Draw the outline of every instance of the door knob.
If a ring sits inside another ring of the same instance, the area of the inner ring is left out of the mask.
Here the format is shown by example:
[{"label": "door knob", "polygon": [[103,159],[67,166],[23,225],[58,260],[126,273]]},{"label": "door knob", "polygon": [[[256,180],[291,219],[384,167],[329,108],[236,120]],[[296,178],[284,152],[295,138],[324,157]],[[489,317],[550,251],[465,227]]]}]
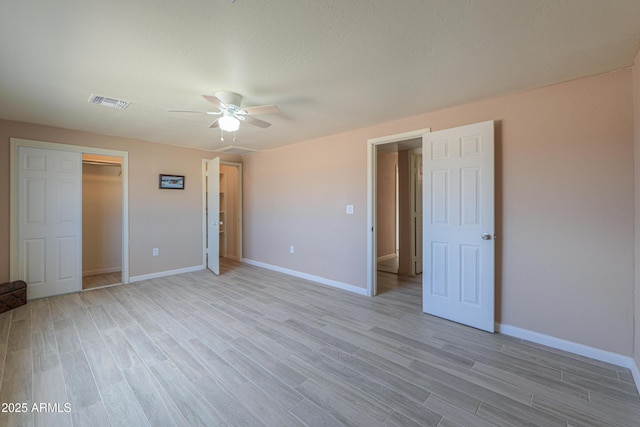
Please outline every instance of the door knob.
[{"label": "door knob", "polygon": [[485,234],[481,234],[483,235],[481,236],[483,240],[491,240],[492,238],[491,234],[487,233],[483,233]]}]

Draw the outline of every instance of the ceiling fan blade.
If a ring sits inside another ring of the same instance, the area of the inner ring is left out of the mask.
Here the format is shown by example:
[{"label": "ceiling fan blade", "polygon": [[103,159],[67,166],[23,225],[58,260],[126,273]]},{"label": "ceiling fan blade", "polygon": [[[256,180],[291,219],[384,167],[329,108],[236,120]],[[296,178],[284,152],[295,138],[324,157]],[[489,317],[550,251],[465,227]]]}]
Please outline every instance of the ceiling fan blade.
[{"label": "ceiling fan blade", "polygon": [[251,116],[241,116],[243,119],[243,121],[249,124],[262,128],[268,128],[272,124],[265,121],[256,118]]},{"label": "ceiling fan blade", "polygon": [[202,95],[205,99],[215,106],[221,110],[225,110],[228,108],[220,99],[215,96],[211,95]]},{"label": "ceiling fan blade", "polygon": [[272,114],[276,114],[281,112],[277,106],[273,105],[265,105],[261,106],[256,106],[243,108],[242,111],[246,112],[246,114],[253,115]]},{"label": "ceiling fan blade", "polygon": [[218,128],[219,126],[219,119],[217,119],[213,121],[209,127],[210,128]]},{"label": "ceiling fan blade", "polygon": [[194,113],[207,114],[220,114],[217,112],[200,111],[192,110],[183,110],[171,109],[166,110],[169,112]]}]

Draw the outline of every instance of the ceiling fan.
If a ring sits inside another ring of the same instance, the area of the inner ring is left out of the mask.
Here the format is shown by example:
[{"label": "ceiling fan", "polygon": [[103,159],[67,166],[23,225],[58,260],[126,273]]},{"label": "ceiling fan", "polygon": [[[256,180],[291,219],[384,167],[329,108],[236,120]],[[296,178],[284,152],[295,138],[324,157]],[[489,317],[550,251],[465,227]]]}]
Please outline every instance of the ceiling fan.
[{"label": "ceiling fan", "polygon": [[215,92],[215,95],[201,95],[208,101],[216,107],[219,111],[206,111],[184,110],[169,109],[168,112],[177,112],[196,113],[214,115],[220,115],[211,124],[208,128],[219,128],[224,131],[234,132],[239,129],[240,122],[244,122],[262,128],[267,128],[272,125],[265,121],[253,117],[253,115],[271,114],[280,113],[280,109],[274,105],[266,105],[241,108],[242,96],[236,93],[225,91]]}]

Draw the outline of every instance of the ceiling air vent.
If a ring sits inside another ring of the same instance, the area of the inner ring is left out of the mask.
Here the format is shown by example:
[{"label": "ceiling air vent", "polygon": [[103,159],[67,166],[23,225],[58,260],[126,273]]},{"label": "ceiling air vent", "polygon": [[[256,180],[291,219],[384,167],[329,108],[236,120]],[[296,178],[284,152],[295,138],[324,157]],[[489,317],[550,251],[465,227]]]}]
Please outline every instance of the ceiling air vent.
[{"label": "ceiling air vent", "polygon": [[92,94],[87,102],[121,110],[127,108],[130,104],[128,101],[120,100]]},{"label": "ceiling air vent", "polygon": [[217,152],[222,152],[226,153],[231,154],[243,155],[259,151],[257,150],[236,146],[229,146],[222,148],[214,150]]}]

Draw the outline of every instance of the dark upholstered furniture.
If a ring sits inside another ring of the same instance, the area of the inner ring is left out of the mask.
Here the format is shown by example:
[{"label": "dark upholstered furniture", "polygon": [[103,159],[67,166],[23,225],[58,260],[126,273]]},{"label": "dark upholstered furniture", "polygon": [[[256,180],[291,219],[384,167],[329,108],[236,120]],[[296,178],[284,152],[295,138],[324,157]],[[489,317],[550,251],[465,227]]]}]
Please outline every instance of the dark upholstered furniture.
[{"label": "dark upholstered furniture", "polygon": [[2,313],[26,304],[27,300],[27,283],[21,280],[11,282],[0,284],[0,313]]}]

